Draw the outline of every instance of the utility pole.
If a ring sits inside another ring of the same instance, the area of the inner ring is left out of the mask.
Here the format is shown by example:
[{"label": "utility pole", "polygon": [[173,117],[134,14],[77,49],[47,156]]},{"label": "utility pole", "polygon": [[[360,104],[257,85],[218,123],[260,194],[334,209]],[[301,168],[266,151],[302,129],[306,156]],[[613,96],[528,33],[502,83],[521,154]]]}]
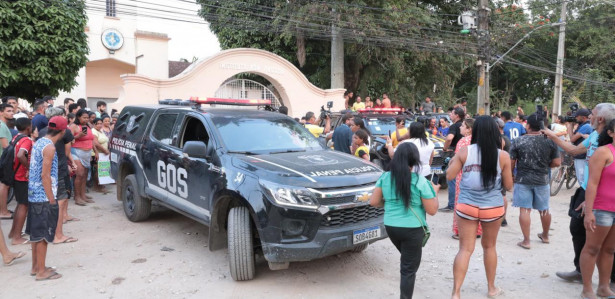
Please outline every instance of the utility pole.
[{"label": "utility pole", "polygon": [[342,36],[341,31],[335,24],[338,18],[335,13],[335,9],[333,9],[333,16],[334,14],[333,22],[331,26],[332,35],[331,44],[331,89],[340,88],[344,89],[344,41]]},{"label": "utility pole", "polygon": [[478,82],[477,97],[477,113],[481,115],[489,114],[490,103],[489,94],[489,73],[487,72],[488,64],[490,57],[490,51],[489,46],[490,42],[489,25],[489,0],[479,0],[478,15],[478,27],[477,31],[478,43],[478,53],[479,55],[477,63]]},{"label": "utility pole", "polygon": [[552,112],[561,115],[562,107],[562,100],[563,78],[563,71],[565,40],[565,32],[567,9],[566,10],[567,1],[562,1],[561,15],[559,23],[561,23],[560,27],[559,36],[557,58],[556,70],[555,85],[553,103]]}]

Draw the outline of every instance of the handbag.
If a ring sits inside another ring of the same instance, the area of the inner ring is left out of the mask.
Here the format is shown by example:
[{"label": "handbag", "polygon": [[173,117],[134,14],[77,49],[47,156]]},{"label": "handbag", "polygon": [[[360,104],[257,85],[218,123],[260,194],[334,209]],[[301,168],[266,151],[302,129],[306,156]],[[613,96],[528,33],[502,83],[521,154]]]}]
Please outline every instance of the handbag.
[{"label": "handbag", "polygon": [[429,228],[421,219],[416,213],[410,205],[409,207],[410,209],[415,216],[419,221],[420,222],[424,232],[424,236],[422,242],[422,247],[426,247],[425,246],[430,237],[430,232]]},{"label": "handbag", "polygon": [[571,196],[571,199],[568,212],[568,215],[573,218],[581,219],[583,218],[582,211],[578,211],[576,210],[579,206],[581,204],[585,201],[585,190],[580,187],[575,191],[575,192],[573,196]]}]

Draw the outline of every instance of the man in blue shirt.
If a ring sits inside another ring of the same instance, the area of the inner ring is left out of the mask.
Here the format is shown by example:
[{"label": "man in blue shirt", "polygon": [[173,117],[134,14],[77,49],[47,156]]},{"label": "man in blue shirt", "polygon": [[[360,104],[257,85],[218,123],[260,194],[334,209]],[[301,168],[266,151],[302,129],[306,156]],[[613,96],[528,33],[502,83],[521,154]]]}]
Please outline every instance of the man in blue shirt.
[{"label": "man in blue shirt", "polygon": [[37,114],[33,117],[32,122],[32,131],[37,130],[39,133],[43,128],[47,127],[48,121],[48,120],[45,116],[45,110],[47,107],[47,105],[45,101],[40,100],[36,102],[35,101],[34,107],[33,105],[34,110]]},{"label": "man in blue shirt", "polygon": [[[600,103],[593,110],[591,121],[591,127],[595,130],[581,143],[576,146],[561,139],[551,130],[542,130],[542,132],[557,144],[561,148],[565,150],[569,155],[587,154],[584,166],[584,176],[579,182],[581,186],[571,199],[573,202],[570,207],[574,207],[577,198],[584,200],[589,174],[588,161],[598,146],[598,140],[599,132],[602,132],[606,125],[615,118],[615,104],[609,103]],[[583,215],[584,213],[585,202],[584,201],[578,205],[577,211],[581,212],[581,216],[572,216],[570,210],[568,215],[571,215],[570,232],[572,236],[573,246],[575,252],[575,256],[574,260],[575,270],[570,272],[557,272],[556,275],[561,278],[570,281],[579,281],[582,279],[580,270],[579,261],[580,255],[585,243],[586,234]],[[611,282],[615,281],[615,273],[611,273]]]},{"label": "man in blue shirt", "polygon": [[332,135],[332,139],[334,144],[334,150],[346,153],[351,155],[350,147],[352,143],[352,136],[353,134],[349,126],[349,123],[353,116],[349,113],[347,113],[342,116],[341,123],[334,131]]},{"label": "man in blue shirt", "polygon": [[521,136],[526,134],[526,132],[525,128],[522,124],[512,121],[512,115],[509,111],[505,111],[501,113],[501,117],[505,123],[505,125],[503,129],[504,133],[511,141]]},{"label": "man in blue shirt", "polygon": [[[587,109],[579,109],[573,116],[575,117],[578,124],[577,128],[573,133],[572,127],[573,123],[567,123],[567,128],[570,136],[570,140],[575,146],[580,144],[585,141],[587,136],[592,133],[593,129],[590,123],[589,118],[591,112]],[[575,155],[574,158],[574,163],[576,175],[579,182],[583,181],[586,163],[586,155],[584,152],[583,154]]]}]

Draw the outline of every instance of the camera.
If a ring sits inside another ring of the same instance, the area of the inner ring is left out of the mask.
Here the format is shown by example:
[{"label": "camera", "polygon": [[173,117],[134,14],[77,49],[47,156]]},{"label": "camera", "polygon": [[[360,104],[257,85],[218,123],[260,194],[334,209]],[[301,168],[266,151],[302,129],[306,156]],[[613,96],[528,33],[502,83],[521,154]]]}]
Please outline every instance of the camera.
[{"label": "camera", "polygon": [[333,101],[328,101],[326,105],[327,107],[327,109],[324,108],[324,104],[322,107],[321,105],[321,112],[319,118],[322,120],[326,119],[328,115],[330,118],[331,114],[331,109],[333,106]]},{"label": "camera", "polygon": [[566,121],[564,122],[576,122],[576,119],[575,114],[579,108],[579,104],[575,102],[570,104],[569,107],[570,111],[568,116],[567,114],[564,120]]}]

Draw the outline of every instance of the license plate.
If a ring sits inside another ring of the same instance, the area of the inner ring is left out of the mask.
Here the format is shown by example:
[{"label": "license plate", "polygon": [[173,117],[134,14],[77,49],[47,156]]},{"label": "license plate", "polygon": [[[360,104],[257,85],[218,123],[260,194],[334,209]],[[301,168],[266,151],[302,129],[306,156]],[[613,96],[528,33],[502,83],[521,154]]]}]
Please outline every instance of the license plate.
[{"label": "license plate", "polygon": [[443,170],[440,168],[432,168],[431,171],[432,174],[438,174],[438,175],[443,173]]},{"label": "license plate", "polygon": [[368,241],[370,240],[379,238],[381,235],[380,229],[377,225],[376,227],[372,227],[354,231],[353,234],[353,244],[357,244]]}]

